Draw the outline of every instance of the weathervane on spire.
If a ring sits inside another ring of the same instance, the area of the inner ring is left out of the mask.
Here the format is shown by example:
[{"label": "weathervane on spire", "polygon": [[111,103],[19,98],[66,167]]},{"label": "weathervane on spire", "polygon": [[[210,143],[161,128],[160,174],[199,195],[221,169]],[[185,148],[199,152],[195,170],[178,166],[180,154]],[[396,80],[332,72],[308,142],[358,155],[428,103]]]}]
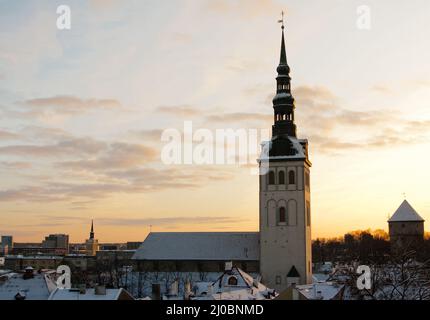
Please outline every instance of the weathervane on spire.
[{"label": "weathervane on spire", "polygon": [[404,191],[402,194],[405,200],[406,200],[406,193]]},{"label": "weathervane on spire", "polygon": [[277,21],[279,22],[277,23],[281,23],[281,28],[284,29],[284,11],[282,11],[281,14],[281,19]]}]

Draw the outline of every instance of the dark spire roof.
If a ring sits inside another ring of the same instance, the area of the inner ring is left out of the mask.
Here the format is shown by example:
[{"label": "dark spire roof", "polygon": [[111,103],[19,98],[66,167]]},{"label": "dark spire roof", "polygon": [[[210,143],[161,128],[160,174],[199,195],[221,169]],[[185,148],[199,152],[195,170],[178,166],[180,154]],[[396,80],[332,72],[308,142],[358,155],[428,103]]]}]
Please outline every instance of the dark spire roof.
[{"label": "dark spire roof", "polygon": [[288,65],[287,60],[285,40],[284,30],[284,26],[282,23],[281,51],[280,56],[280,61],[277,70],[278,75],[276,79],[277,85],[276,90],[276,94],[273,100],[274,116],[274,124],[272,128],[272,134],[274,137],[284,135],[292,137],[297,137],[296,132],[296,126],[294,122],[294,99],[291,93],[291,85],[290,68]]},{"label": "dark spire roof", "polygon": [[91,225],[90,239],[94,239],[94,230],[93,219]]},{"label": "dark spire roof", "polygon": [[281,48],[280,61],[280,65],[287,65],[287,60],[285,44],[284,33],[284,26],[282,26],[282,33]]},{"label": "dark spire roof", "polygon": [[284,76],[289,77],[290,69],[288,65],[287,58],[285,41],[284,28],[284,26],[282,26],[282,31],[281,46],[280,59],[278,69],[277,67],[278,76]]},{"label": "dark spire roof", "polygon": [[292,278],[299,278],[300,276],[300,275],[294,265],[293,265],[290,270],[288,274],[287,273],[287,277]]}]

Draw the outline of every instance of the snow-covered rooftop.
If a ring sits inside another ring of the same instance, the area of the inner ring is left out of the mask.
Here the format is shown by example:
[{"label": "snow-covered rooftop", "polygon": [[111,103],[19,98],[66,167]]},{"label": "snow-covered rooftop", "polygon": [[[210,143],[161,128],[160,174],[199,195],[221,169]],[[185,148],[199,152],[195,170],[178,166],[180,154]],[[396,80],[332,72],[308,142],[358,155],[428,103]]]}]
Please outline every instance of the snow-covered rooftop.
[{"label": "snow-covered rooftop", "polygon": [[299,291],[306,299],[311,300],[331,300],[335,298],[343,288],[344,286],[340,284],[333,282],[323,282],[319,283],[315,283],[307,285],[299,285],[294,288]]},{"label": "snow-covered rooftop", "polygon": [[25,279],[23,278],[23,274],[13,273],[9,273],[2,276],[4,278],[0,282],[0,300],[15,300],[15,297],[19,292],[21,296],[25,296],[25,300],[47,300],[50,294],[45,275],[43,274],[37,274],[35,273],[33,278]]},{"label": "snow-covered rooftop", "polygon": [[[239,268],[233,267],[232,269],[226,271],[214,282],[197,282],[194,286],[194,291],[195,295],[191,297],[191,300],[260,300],[273,299],[276,295],[275,291],[266,287],[256,279]],[[230,282],[232,277],[234,282],[230,283]]]},{"label": "snow-covered rooftop", "polygon": [[219,261],[238,260],[242,260],[255,261],[259,260],[259,232],[191,232],[175,233],[150,233],[142,244],[133,256],[134,260],[215,260]]},{"label": "snow-covered rooftop", "polygon": [[295,159],[299,160],[308,158],[307,157],[305,151],[305,150],[302,144],[304,144],[308,143],[308,139],[300,139],[292,137],[288,137],[288,138],[291,142],[293,144],[293,148],[296,150],[296,154],[292,155],[270,156],[269,155],[269,151],[271,148],[272,141],[264,141],[261,143],[262,149],[259,159],[256,160],[259,162],[264,161],[268,161],[269,159],[274,160]]},{"label": "snow-covered rooftop", "polygon": [[407,201],[408,200],[404,200],[403,202],[388,221],[389,222],[399,222],[418,221],[424,221],[424,220],[413,208]]},{"label": "snow-covered rooftop", "polygon": [[49,297],[49,300],[118,300],[121,294],[125,290],[121,288],[119,289],[106,289],[106,294],[100,295],[95,294],[95,289],[86,289],[85,293],[80,293],[80,289],[61,289],[57,288],[57,289],[53,291]]}]

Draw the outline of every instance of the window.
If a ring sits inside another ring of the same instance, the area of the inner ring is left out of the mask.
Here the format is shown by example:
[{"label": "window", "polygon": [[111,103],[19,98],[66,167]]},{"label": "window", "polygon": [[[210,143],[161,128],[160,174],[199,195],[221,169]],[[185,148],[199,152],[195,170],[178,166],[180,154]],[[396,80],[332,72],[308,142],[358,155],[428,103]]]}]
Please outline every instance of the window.
[{"label": "window", "polygon": [[289,179],[289,183],[290,185],[294,185],[295,183],[295,175],[294,171],[289,171],[289,175],[288,173]]},{"label": "window", "polygon": [[279,222],[282,223],[286,223],[286,212],[285,207],[281,207],[279,210]]},{"label": "window", "polygon": [[274,185],[275,183],[275,175],[273,171],[270,171],[269,174],[269,185]]},{"label": "window", "polygon": [[234,276],[230,276],[228,279],[228,285],[233,286],[237,286],[238,284],[237,278]]},{"label": "window", "polygon": [[284,171],[280,171],[279,174],[278,179],[278,183],[282,185],[285,184],[285,175]]}]

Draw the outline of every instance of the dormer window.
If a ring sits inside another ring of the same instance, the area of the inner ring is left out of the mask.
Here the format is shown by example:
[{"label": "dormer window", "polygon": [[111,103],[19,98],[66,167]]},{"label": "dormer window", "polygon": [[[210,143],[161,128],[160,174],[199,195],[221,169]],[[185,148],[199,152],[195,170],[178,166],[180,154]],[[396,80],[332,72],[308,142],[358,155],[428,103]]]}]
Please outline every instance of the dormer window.
[{"label": "dormer window", "polygon": [[236,286],[238,285],[238,281],[236,277],[234,276],[230,276],[228,279],[228,285],[231,286]]}]

